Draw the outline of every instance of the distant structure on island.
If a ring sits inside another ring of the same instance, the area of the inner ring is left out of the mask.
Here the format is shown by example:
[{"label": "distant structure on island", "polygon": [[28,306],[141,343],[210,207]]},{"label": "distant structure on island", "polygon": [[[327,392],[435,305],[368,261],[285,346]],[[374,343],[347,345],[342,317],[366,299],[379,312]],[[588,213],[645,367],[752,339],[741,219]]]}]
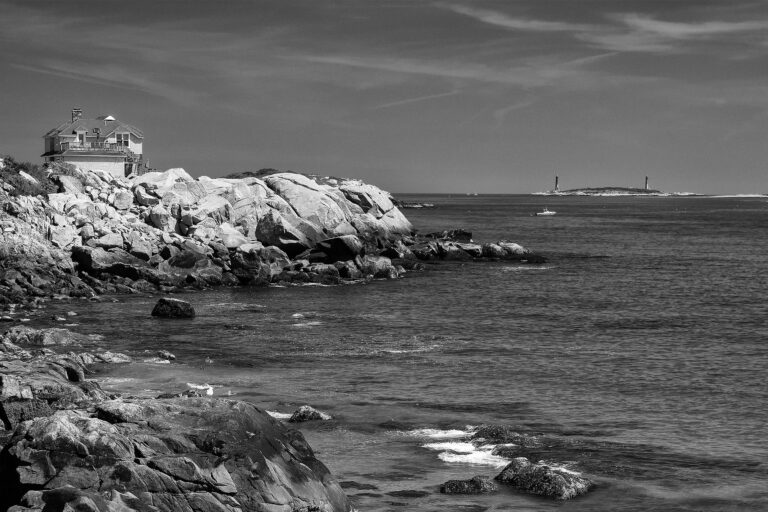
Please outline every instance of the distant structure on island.
[{"label": "distant structure on island", "polygon": [[143,132],[136,127],[116,119],[111,115],[88,119],[83,118],[82,108],[74,108],[71,113],[71,121],[66,122],[44,134],[44,152],[41,156],[47,162],[62,162],[71,164],[84,170],[101,170],[113,175],[121,177],[133,174],[141,174],[147,170],[143,157]]},{"label": "distant structure on island", "polygon": [[563,190],[560,190],[559,181],[559,176],[555,175],[555,180],[554,189],[544,192],[535,193],[538,195],[569,195],[602,196],[637,195],[679,195],[666,193],[659,190],[649,188],[649,179],[647,175],[645,178],[644,188],[622,187],[593,187]]}]

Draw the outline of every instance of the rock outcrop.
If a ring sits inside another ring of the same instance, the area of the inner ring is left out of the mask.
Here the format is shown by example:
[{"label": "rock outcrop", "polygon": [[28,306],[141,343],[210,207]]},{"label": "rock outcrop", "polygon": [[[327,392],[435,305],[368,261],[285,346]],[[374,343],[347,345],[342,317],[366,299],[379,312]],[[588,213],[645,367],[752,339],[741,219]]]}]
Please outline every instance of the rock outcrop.
[{"label": "rock outcrop", "polygon": [[67,340],[78,336],[55,335],[56,343],[40,343],[52,333],[19,327],[0,337],[0,444],[0,510],[25,511],[33,510],[146,511],[302,511],[347,512],[352,509],[339,485],[315,455],[299,432],[289,429],[250,403],[182,394],[163,399],[121,399],[104,393],[96,382],[86,379],[92,364],[130,361],[126,356],[104,352],[55,352],[72,346]]},{"label": "rock outcrop", "polygon": [[110,400],[98,402],[94,414],[81,410],[62,410],[21,424],[2,452],[2,466],[7,490],[29,509],[42,511],[52,499],[78,510],[77,504],[87,504],[87,510],[196,511],[224,511],[251,510],[264,512],[309,510],[347,512],[350,506],[344,493],[323,464],[318,461],[300,433],[288,429],[250,403],[211,398],[175,398],[162,400]]},{"label": "rock outcrop", "polygon": [[11,304],[54,295],[86,296],[143,291],[169,291],[179,287],[318,283],[329,284],[364,278],[392,279],[400,276],[407,270],[420,269],[419,261],[501,259],[540,264],[545,259],[514,243],[475,244],[466,230],[452,230],[413,237],[412,227],[386,192],[360,181],[277,172],[257,173],[236,178],[193,178],[182,169],[146,173],[130,180],[55,164],[50,167],[46,186],[58,192],[26,197],[18,189],[21,178],[12,183],[0,180],[0,301]]}]

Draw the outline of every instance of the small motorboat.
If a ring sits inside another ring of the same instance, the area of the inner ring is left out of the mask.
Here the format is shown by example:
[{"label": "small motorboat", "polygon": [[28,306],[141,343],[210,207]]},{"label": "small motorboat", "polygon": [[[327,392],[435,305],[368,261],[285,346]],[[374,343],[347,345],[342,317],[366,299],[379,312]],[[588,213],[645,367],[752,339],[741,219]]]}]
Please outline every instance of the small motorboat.
[{"label": "small motorboat", "polygon": [[551,211],[549,210],[545,207],[542,212],[538,212],[534,215],[539,216],[552,216],[556,214],[556,212],[555,211]]}]

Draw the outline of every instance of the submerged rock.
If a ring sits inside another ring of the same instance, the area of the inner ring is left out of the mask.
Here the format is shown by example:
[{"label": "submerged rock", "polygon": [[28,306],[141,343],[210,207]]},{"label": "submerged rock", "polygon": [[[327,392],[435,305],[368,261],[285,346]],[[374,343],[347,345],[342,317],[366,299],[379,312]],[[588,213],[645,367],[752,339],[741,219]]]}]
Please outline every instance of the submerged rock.
[{"label": "submerged rock", "polygon": [[563,468],[553,467],[541,462],[533,463],[524,457],[517,457],[494,478],[498,481],[529,493],[563,500],[572,498],[586,493],[594,486],[592,482],[578,473]]},{"label": "submerged rock", "polygon": [[324,413],[308,405],[304,405],[294,412],[288,421],[293,423],[300,422],[320,420],[329,420],[333,418],[329,415]]},{"label": "submerged rock", "polygon": [[171,298],[161,298],[156,304],[152,311],[151,315],[166,318],[195,318],[195,311],[191,304],[183,300]]},{"label": "submerged rock", "polygon": [[498,490],[498,486],[487,476],[476,476],[466,480],[450,480],[441,485],[440,490],[441,493],[450,494],[477,494],[494,492]]}]

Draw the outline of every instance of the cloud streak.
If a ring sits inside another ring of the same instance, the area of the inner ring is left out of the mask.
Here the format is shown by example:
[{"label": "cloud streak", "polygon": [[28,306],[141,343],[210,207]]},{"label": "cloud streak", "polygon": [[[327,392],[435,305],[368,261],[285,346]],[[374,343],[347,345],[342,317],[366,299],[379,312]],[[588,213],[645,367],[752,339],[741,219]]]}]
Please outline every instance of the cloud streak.
[{"label": "cloud streak", "polygon": [[585,25],[562,22],[545,21],[527,18],[518,18],[496,11],[458,5],[447,5],[446,8],[456,13],[469,17],[487,24],[512,30],[538,32],[567,32],[589,30],[589,27]]},{"label": "cloud streak", "polygon": [[454,96],[460,92],[457,89],[449,92],[420,96],[401,100],[378,105],[372,108],[372,110],[377,110],[384,109],[417,103],[430,100]]}]

